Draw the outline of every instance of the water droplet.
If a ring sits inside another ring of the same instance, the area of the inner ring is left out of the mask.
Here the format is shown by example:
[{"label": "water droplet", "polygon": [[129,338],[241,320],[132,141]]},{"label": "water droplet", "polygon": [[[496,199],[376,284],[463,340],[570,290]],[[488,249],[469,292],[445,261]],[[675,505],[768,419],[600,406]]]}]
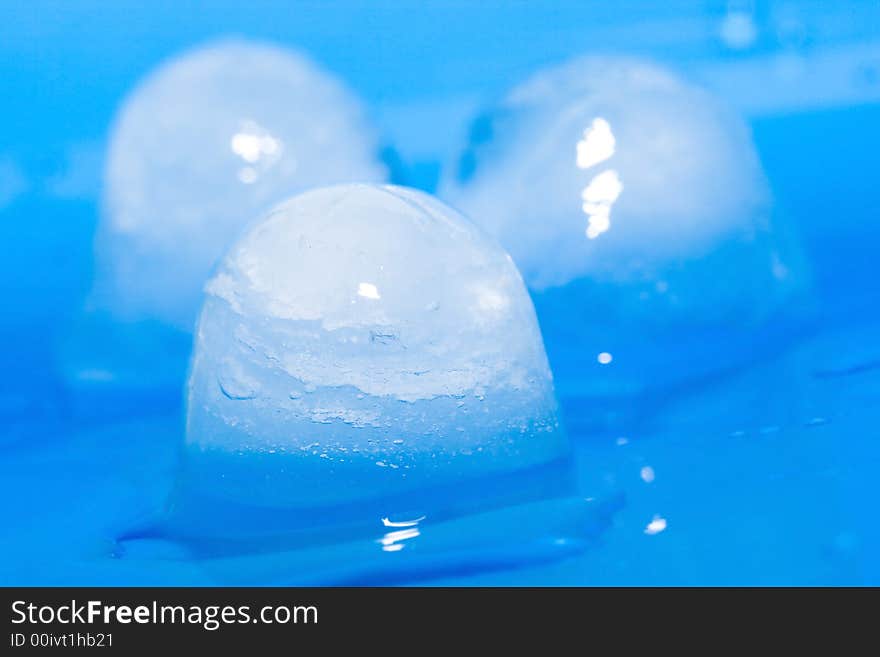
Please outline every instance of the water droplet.
[{"label": "water droplet", "polygon": [[658,515],[655,515],[650,523],[645,527],[644,532],[647,535],[655,535],[664,531],[667,527],[667,523],[666,519]]}]

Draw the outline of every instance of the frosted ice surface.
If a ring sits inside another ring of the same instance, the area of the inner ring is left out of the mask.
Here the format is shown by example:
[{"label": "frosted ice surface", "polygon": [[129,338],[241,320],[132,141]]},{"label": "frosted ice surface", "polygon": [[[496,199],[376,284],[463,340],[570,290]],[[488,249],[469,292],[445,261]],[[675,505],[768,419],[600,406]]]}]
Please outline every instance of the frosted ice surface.
[{"label": "frosted ice surface", "polygon": [[198,310],[202,287],[213,265],[247,222],[290,194],[314,186],[336,182],[383,181],[386,173],[378,160],[376,138],[366,123],[358,100],[332,76],[297,53],[258,43],[226,41],[193,50],[163,65],[132,92],[118,114],[111,135],[105,178],[104,214],[97,243],[98,276],[95,302],[128,319],[156,318],[190,331]]},{"label": "frosted ice surface", "polygon": [[[747,126],[710,95],[651,63],[625,58],[585,57],[540,73],[513,90],[497,106],[474,122],[470,143],[455,173],[442,184],[441,195],[496,237],[513,256],[533,294],[551,356],[562,341],[588,353],[582,362],[619,367],[627,362],[608,346],[625,331],[641,331],[642,344],[654,329],[675,333],[676,326],[752,326],[778,309],[802,281],[800,254],[785,223],[773,212],[771,196]],[[579,377],[590,378],[582,368]]]},{"label": "frosted ice surface", "polygon": [[394,186],[342,185],[306,192],[276,207],[233,246],[206,287],[206,297],[199,321],[188,392],[187,463],[193,481],[213,495],[269,506],[320,506],[394,494],[423,487],[448,485],[553,462],[564,453],[566,441],[558,423],[552,379],[530,298],[511,259],[499,246],[460,215],[424,193]]}]

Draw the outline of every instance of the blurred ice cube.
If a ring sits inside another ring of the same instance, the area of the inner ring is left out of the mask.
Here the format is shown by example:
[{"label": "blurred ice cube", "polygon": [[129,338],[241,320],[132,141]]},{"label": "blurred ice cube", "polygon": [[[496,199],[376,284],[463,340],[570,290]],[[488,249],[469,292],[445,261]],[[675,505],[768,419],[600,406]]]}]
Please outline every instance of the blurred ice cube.
[{"label": "blurred ice cube", "polygon": [[215,261],[247,222],[275,203],[297,191],[331,182],[380,181],[385,179],[374,134],[365,121],[359,102],[339,81],[300,54],[269,45],[239,41],[224,41],[193,50],[165,63],[138,86],[126,100],[112,128],[105,178],[104,211],[96,246],[97,272],[94,303],[123,319],[153,318],[190,332],[198,308],[202,287]]},{"label": "blurred ice cube", "polygon": [[588,390],[599,395],[639,392],[650,386],[671,384],[727,366],[754,344],[753,331],[780,309],[803,282],[803,267],[797,245],[774,205],[746,124],[708,93],[651,63],[628,58],[586,57],[540,73],[518,87],[474,123],[470,142],[455,173],[447,177],[440,194],[493,234],[510,251],[531,289],[554,370],[563,394]]}]

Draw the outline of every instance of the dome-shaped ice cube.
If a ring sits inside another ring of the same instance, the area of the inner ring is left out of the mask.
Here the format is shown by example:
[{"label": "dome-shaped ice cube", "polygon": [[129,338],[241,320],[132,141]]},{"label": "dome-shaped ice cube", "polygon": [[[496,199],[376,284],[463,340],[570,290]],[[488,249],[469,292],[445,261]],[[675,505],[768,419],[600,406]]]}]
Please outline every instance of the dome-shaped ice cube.
[{"label": "dome-shaped ice cube", "polygon": [[231,248],[208,285],[198,326],[188,391],[188,413],[182,487],[192,494],[260,508],[315,510],[343,506],[364,509],[377,500],[397,500],[375,510],[455,508],[470,510],[494,497],[529,497],[527,476],[512,486],[493,483],[477,494],[467,492],[475,482],[553,466],[565,455],[567,443],[558,421],[552,379],[530,298],[511,259],[499,246],[458,213],[423,193],[394,186],[346,185],[302,193],[274,209]]},{"label": "dome-shaped ice cube", "polygon": [[440,195],[467,213],[510,251],[530,288],[562,396],[590,391],[601,397],[672,384],[728,366],[752,352],[766,320],[779,310],[805,281],[800,253],[783,218],[772,207],[771,196],[747,126],[711,95],[651,63],[628,58],[584,57],[533,76],[473,123],[471,139],[454,176],[447,177]]},{"label": "dome-shaped ice cube", "polygon": [[379,161],[376,137],[365,121],[359,102],[341,83],[300,54],[266,44],[226,40],[190,51],[161,66],[133,91],[119,112],[112,130],[106,167],[103,216],[96,246],[97,271],[94,304],[124,319],[156,319],[191,332],[198,309],[202,287],[213,265],[249,220],[296,191],[328,183],[382,181],[387,173]]}]

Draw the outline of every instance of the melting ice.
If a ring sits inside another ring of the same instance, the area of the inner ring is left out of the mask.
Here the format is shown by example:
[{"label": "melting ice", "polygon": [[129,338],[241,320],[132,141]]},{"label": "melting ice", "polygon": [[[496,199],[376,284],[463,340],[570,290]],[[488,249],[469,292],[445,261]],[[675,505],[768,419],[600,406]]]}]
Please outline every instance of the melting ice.
[{"label": "melting ice", "polygon": [[[349,185],[324,188],[299,195],[275,208],[233,246],[208,284],[199,322],[189,385],[184,487],[189,498],[211,498],[228,513],[229,504],[281,511],[318,524],[341,509],[371,521],[412,510],[420,515],[539,497],[564,486],[564,475],[547,478],[525,473],[554,468],[567,454],[567,442],[559,424],[551,376],[531,301],[515,266],[503,250],[459,214],[423,193],[394,186]],[[487,478],[515,476],[513,483],[480,486]]]},{"label": "melting ice", "polygon": [[553,384],[531,301],[513,261],[496,243],[458,213],[423,193],[398,187],[360,184],[321,188],[293,197],[252,226],[229,251],[209,282],[197,328],[189,385],[186,441],[178,483],[164,515],[119,536],[118,553],[130,561],[190,560],[211,581],[223,583],[362,583],[419,580],[478,569],[502,568],[564,557],[584,549],[606,529],[621,500],[587,501],[574,495],[567,440],[558,420]]},{"label": "melting ice", "polygon": [[247,221],[297,190],[335,182],[384,180],[385,172],[377,157],[377,144],[372,130],[366,125],[359,102],[339,81],[298,53],[258,43],[231,40],[196,49],[166,63],[139,85],[126,100],[112,128],[105,177],[104,213],[96,247],[97,265],[96,304],[125,319],[155,319],[191,331],[202,289],[212,267]]},{"label": "melting ice", "polygon": [[750,334],[786,303],[804,279],[799,251],[785,221],[774,211],[768,186],[746,125],[712,96],[652,64],[625,58],[584,57],[538,74],[511,91],[499,104],[474,123],[470,145],[463,155],[455,177],[446,179],[442,195],[474,218],[510,251],[531,289],[562,394],[594,384],[602,395],[633,392],[723,366]]}]

